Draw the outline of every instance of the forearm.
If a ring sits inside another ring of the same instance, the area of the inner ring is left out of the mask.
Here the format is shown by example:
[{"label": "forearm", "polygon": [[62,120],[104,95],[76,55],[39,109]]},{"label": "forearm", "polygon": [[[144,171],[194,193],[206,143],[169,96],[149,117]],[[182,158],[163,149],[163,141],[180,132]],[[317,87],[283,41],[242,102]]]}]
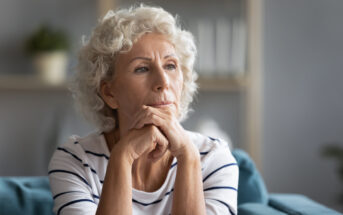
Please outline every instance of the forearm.
[{"label": "forearm", "polygon": [[174,189],[172,212],[173,215],[194,214],[201,215],[206,213],[205,203],[204,199],[202,178],[201,169],[201,164],[199,155],[198,151],[191,148],[183,155],[178,158],[177,172],[175,184]]},{"label": "forearm", "polygon": [[120,215],[128,215],[132,214],[132,177],[131,173],[132,163],[127,159],[123,153],[118,153],[115,155],[111,155],[107,169],[106,175],[103,186],[100,200],[96,214],[99,215],[115,214]]}]

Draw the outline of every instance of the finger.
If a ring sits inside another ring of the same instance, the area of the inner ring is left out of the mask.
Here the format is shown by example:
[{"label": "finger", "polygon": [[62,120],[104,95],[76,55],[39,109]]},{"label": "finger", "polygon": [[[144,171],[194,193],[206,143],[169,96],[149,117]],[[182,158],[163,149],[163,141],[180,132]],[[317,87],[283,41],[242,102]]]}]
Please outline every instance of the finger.
[{"label": "finger", "polygon": [[165,120],[157,115],[153,114],[151,114],[139,120],[135,126],[133,128],[140,129],[146,125],[154,125],[158,127],[163,127],[163,125],[165,122]]},{"label": "finger", "polygon": [[157,146],[154,150],[149,153],[149,158],[153,160],[154,161],[156,161],[163,157],[163,156],[167,150],[167,147],[162,147],[159,145],[157,145]]},{"label": "finger", "polygon": [[162,121],[168,121],[169,118],[168,115],[160,111],[159,109],[151,107],[147,107],[145,110],[145,112],[141,113],[136,120],[134,125],[131,126],[134,128],[139,129],[143,127],[148,124],[153,124],[157,126],[162,126]]},{"label": "finger", "polygon": [[157,128],[155,132],[154,131],[155,137],[156,146],[155,148],[151,153],[153,159],[157,159],[161,158],[168,149],[169,142],[166,137],[162,134],[160,130]]},{"label": "finger", "polygon": [[136,125],[138,120],[141,118],[142,118],[142,116],[148,112],[146,112],[147,106],[143,105],[141,109],[137,112],[136,112],[132,118],[133,118],[133,120],[130,125],[129,128],[129,130],[135,127],[133,126]]}]

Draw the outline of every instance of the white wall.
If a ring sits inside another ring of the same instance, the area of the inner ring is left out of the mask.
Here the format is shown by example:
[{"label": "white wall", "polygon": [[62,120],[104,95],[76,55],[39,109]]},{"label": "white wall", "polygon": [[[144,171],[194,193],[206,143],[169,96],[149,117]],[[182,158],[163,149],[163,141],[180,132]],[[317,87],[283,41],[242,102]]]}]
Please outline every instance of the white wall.
[{"label": "white wall", "polygon": [[36,90],[23,91],[19,90],[0,90],[0,151],[0,176],[47,175],[47,167],[53,152],[56,148],[58,144],[64,143],[71,134],[75,134],[84,135],[93,129],[93,128],[78,116],[73,109],[71,96],[65,91],[51,91],[43,92]]},{"label": "white wall", "polygon": [[[342,186],[336,177],[334,163],[320,157],[320,147],[327,142],[336,141],[343,143],[343,100],[342,73],[343,63],[343,31],[342,20],[343,2],[339,0],[265,0],[264,61],[265,66],[264,83],[264,131],[263,154],[264,176],[269,192],[290,192],[303,193],[320,202],[333,206],[335,195]],[[38,175],[45,174],[47,163],[53,146],[64,141],[67,136],[74,133],[82,135],[92,129],[76,115],[72,108],[71,99],[66,92],[57,92],[50,94],[46,92],[10,92],[0,91],[0,175]],[[5,0],[0,2],[0,73],[20,73],[31,72],[29,61],[22,52],[22,40],[43,20],[68,30],[71,34],[75,50],[82,34],[87,34],[96,21],[95,1],[87,0],[56,0],[52,1],[36,0]],[[241,109],[240,100],[237,94],[225,94],[201,93],[199,97],[195,112],[184,124],[188,128],[195,128],[201,116],[210,115],[219,122],[220,126],[231,135],[234,145],[239,146],[239,117]],[[75,63],[75,56],[71,56],[71,61]],[[56,143],[50,144],[51,139]],[[45,133],[44,138],[39,135]],[[17,162],[12,162],[14,157]]]},{"label": "white wall", "polygon": [[305,194],[316,200],[331,206],[335,205],[335,195],[342,190],[342,182],[338,180],[336,173],[336,165],[331,161],[320,157],[320,148],[329,142],[339,142],[343,147],[343,21],[343,1],[335,0],[265,0],[264,35],[264,62],[265,66],[264,83],[264,134],[263,157],[264,175],[269,191],[276,192],[293,192]]},{"label": "white wall", "polygon": [[[67,137],[73,134],[84,135],[92,130],[92,126],[88,124],[74,111],[70,94],[66,91],[60,90],[55,91],[23,90],[0,90],[0,176],[9,175],[46,175],[47,165],[53,151],[57,145],[66,141]],[[80,45],[81,35],[88,35],[97,21],[96,14],[96,2],[92,0],[28,0],[24,1],[18,0],[6,0],[0,2],[0,74],[30,74],[34,72],[28,58],[23,52],[23,40],[42,23],[47,23],[67,31],[71,39],[72,45],[72,53],[70,57],[70,73],[72,73],[76,62],[76,51]],[[223,131],[230,135],[234,145],[239,145],[240,137],[239,120],[240,108],[240,99],[237,93],[200,93],[198,99],[196,99],[194,107],[195,111],[184,124],[186,128],[193,130],[197,128],[199,121],[209,118],[216,120]],[[177,9],[171,4],[167,4],[168,9],[175,13]],[[211,11],[202,6],[202,10],[212,14],[215,8],[213,5]],[[185,9],[179,13],[187,14]],[[16,162],[7,162],[15,158]],[[221,8],[221,14],[226,12]],[[191,1],[185,3],[190,5]]]},{"label": "white wall", "polygon": [[[87,124],[74,112],[70,95],[65,91],[27,90],[6,90],[0,89],[0,176],[9,175],[46,175],[48,162],[57,144],[64,142],[69,135],[73,133],[85,134],[92,128]],[[45,23],[66,31],[72,42],[72,53],[70,57],[70,72],[75,64],[75,51],[80,45],[81,35],[86,34],[96,22],[96,16],[95,1],[89,0],[48,0],[2,0],[0,4],[0,75],[18,74],[27,75],[34,73],[28,56],[24,52],[24,42],[27,37],[42,24]]]},{"label": "white wall", "polygon": [[[48,24],[56,28],[67,31],[68,35],[73,43],[72,44],[72,52],[79,47],[81,35],[88,33],[90,28],[96,23],[96,1],[90,0],[51,0],[47,1],[43,0],[27,0],[23,1],[19,0],[2,0],[0,3],[0,73],[18,74],[26,74],[34,71],[33,70],[28,58],[24,51],[24,42],[26,38],[42,24]],[[75,62],[71,62],[71,65]]]}]

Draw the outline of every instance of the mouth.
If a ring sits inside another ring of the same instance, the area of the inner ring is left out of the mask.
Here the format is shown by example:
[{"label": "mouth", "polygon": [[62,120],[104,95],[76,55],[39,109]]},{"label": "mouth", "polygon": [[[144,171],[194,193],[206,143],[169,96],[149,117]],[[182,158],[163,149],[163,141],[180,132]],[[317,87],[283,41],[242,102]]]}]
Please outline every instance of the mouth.
[{"label": "mouth", "polygon": [[167,101],[163,102],[159,102],[146,105],[148,106],[155,107],[166,107],[173,104],[173,102]]}]

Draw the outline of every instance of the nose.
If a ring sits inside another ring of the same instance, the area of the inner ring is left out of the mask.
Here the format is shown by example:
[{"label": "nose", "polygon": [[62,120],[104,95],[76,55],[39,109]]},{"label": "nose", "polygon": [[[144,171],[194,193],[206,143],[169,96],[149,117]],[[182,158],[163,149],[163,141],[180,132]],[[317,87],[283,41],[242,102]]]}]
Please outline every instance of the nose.
[{"label": "nose", "polygon": [[169,88],[170,80],[169,76],[168,75],[167,71],[163,70],[165,69],[161,67],[163,66],[156,66],[155,68],[154,75],[154,79],[153,90],[156,91],[162,91]]}]

